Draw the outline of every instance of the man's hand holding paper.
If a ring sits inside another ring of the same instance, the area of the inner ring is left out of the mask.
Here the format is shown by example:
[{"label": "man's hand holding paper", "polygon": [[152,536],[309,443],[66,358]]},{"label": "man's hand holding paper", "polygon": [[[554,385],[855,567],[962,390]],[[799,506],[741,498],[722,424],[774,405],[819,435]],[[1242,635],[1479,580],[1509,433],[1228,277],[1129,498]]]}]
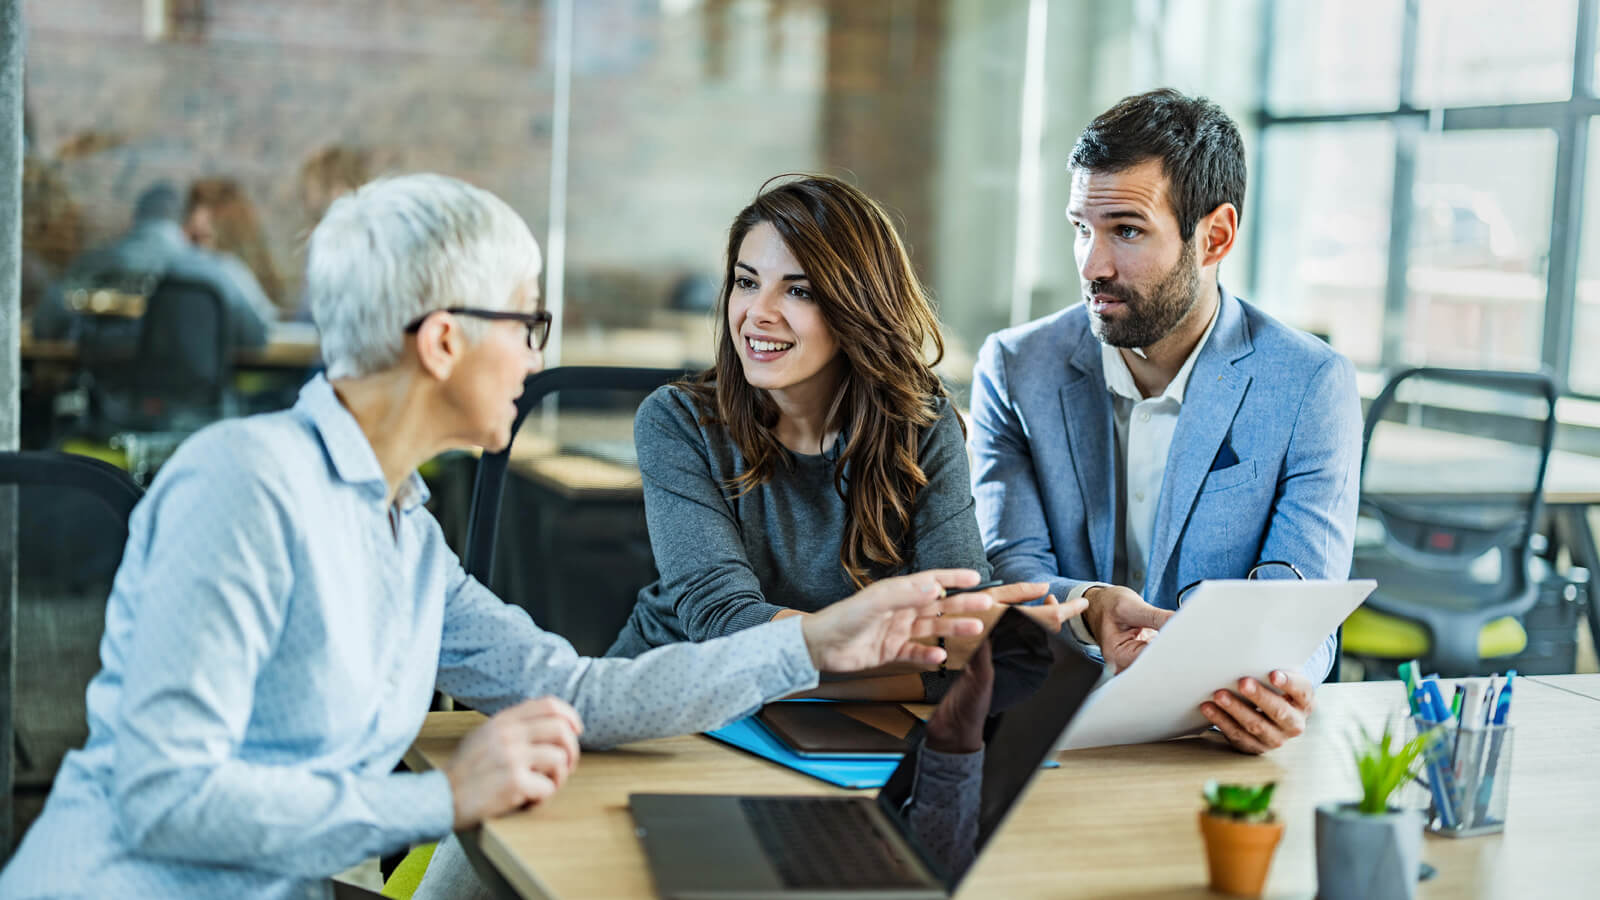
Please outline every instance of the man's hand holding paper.
[{"label": "man's hand holding paper", "polygon": [[[1064,749],[1164,740],[1214,725],[1235,748],[1248,753],[1265,753],[1303,732],[1313,706],[1314,686],[1310,676],[1295,668],[1295,661],[1307,658],[1376,585],[1370,581],[1255,581],[1206,581],[1179,614],[1157,609],[1163,616],[1159,624],[1134,627],[1125,620],[1142,614],[1143,601],[1126,588],[1094,589],[1085,593],[1091,605],[1085,617],[1109,662],[1138,660],[1099,688],[1063,738]],[[1161,641],[1151,641],[1158,627]]]},{"label": "man's hand holding paper", "polygon": [[[1240,678],[1231,688],[1216,689],[1211,699],[1199,706],[1200,711],[1238,751],[1254,754],[1264,753],[1303,733],[1314,701],[1314,686],[1303,674],[1279,670],[1270,674],[1271,687],[1254,678]],[[1154,608],[1128,587],[1099,586],[1084,592],[1090,605],[1083,618],[1099,644],[1104,657],[1119,673],[1129,667],[1176,611]]]},{"label": "man's hand holding paper", "polygon": [[1216,690],[1211,701],[1200,704],[1200,711],[1224,736],[1234,748],[1246,753],[1261,754],[1281,746],[1290,739],[1303,733],[1314,702],[1314,685],[1302,673],[1277,670],[1269,676],[1270,686],[1254,678],[1240,678],[1232,691]]}]

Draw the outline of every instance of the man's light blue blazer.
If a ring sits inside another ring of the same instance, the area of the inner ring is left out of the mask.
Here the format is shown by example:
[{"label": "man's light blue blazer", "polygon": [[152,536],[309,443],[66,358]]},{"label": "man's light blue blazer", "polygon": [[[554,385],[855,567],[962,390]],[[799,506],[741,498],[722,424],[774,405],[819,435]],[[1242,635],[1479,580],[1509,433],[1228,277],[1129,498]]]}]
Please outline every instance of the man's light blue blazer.
[{"label": "man's light blue blazer", "polygon": [[[1145,584],[1132,586],[1152,605],[1173,610],[1179,589],[1203,578],[1243,578],[1258,560],[1289,560],[1309,579],[1346,579],[1350,571],[1358,494],[1362,423],[1353,365],[1323,342],[1287,326],[1221,289],[1219,317],[1211,337],[1196,358],[1176,425],[1159,498]],[[997,333],[982,346],[976,365],[971,406],[974,491],[985,548],[997,580],[1047,582],[1058,599],[1085,581],[1112,582],[1118,516],[1112,396],[1105,383],[1100,342],[1090,330],[1086,306],[1078,304],[1060,313]],[[1316,682],[1331,669],[1335,639],[1332,634],[1303,669]]]}]

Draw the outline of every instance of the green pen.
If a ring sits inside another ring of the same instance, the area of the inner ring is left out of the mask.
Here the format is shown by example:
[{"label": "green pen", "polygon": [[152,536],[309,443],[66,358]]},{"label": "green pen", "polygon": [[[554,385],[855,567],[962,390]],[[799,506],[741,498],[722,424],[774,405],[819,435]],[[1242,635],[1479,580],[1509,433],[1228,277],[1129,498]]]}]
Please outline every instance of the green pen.
[{"label": "green pen", "polygon": [[1455,691],[1451,704],[1451,714],[1454,719],[1459,722],[1460,718],[1460,712],[1462,707],[1464,690],[1462,684],[1456,684]]},{"label": "green pen", "polygon": [[1420,711],[1415,698],[1415,692],[1418,682],[1416,674],[1416,661],[1400,663],[1397,671],[1405,687],[1406,697],[1411,716],[1416,716]]}]

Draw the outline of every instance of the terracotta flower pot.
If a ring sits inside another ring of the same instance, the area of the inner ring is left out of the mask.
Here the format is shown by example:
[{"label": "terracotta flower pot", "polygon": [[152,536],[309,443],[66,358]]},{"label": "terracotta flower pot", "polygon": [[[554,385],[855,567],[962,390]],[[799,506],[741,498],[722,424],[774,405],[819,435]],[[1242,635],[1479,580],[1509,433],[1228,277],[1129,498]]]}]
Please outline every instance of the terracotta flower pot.
[{"label": "terracotta flower pot", "polygon": [[1240,897],[1259,898],[1262,892],[1273,855],[1283,833],[1283,823],[1249,823],[1210,815],[1203,810],[1199,814],[1200,829],[1205,840],[1211,889]]}]

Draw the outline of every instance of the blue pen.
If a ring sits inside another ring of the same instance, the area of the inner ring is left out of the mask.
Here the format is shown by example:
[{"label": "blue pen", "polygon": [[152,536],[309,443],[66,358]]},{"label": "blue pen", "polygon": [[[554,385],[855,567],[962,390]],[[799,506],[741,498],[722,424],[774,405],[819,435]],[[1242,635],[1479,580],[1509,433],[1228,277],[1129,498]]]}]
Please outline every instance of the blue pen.
[{"label": "blue pen", "polygon": [[[1442,828],[1455,828],[1457,820],[1450,800],[1451,792],[1450,782],[1451,778],[1450,765],[1442,739],[1436,731],[1428,740],[1425,753],[1430,775],[1430,785]],[[1434,727],[1447,723],[1450,718],[1448,707],[1444,702],[1436,680],[1430,679],[1423,681],[1420,689],[1422,693],[1421,701],[1422,713],[1429,726]]]},{"label": "blue pen", "polygon": [[1512,684],[1516,674],[1516,670],[1507,670],[1505,682],[1494,705],[1492,724],[1495,726],[1490,737],[1489,750],[1485,763],[1483,776],[1479,784],[1475,807],[1475,821],[1481,824],[1486,821],[1489,805],[1493,795],[1494,780],[1505,731],[1503,727],[1508,723],[1510,706],[1512,698]]},{"label": "blue pen", "polygon": [[1513,680],[1516,676],[1516,670],[1512,669],[1507,671],[1504,685],[1501,690],[1495,706],[1493,725],[1505,725],[1512,697]]}]

